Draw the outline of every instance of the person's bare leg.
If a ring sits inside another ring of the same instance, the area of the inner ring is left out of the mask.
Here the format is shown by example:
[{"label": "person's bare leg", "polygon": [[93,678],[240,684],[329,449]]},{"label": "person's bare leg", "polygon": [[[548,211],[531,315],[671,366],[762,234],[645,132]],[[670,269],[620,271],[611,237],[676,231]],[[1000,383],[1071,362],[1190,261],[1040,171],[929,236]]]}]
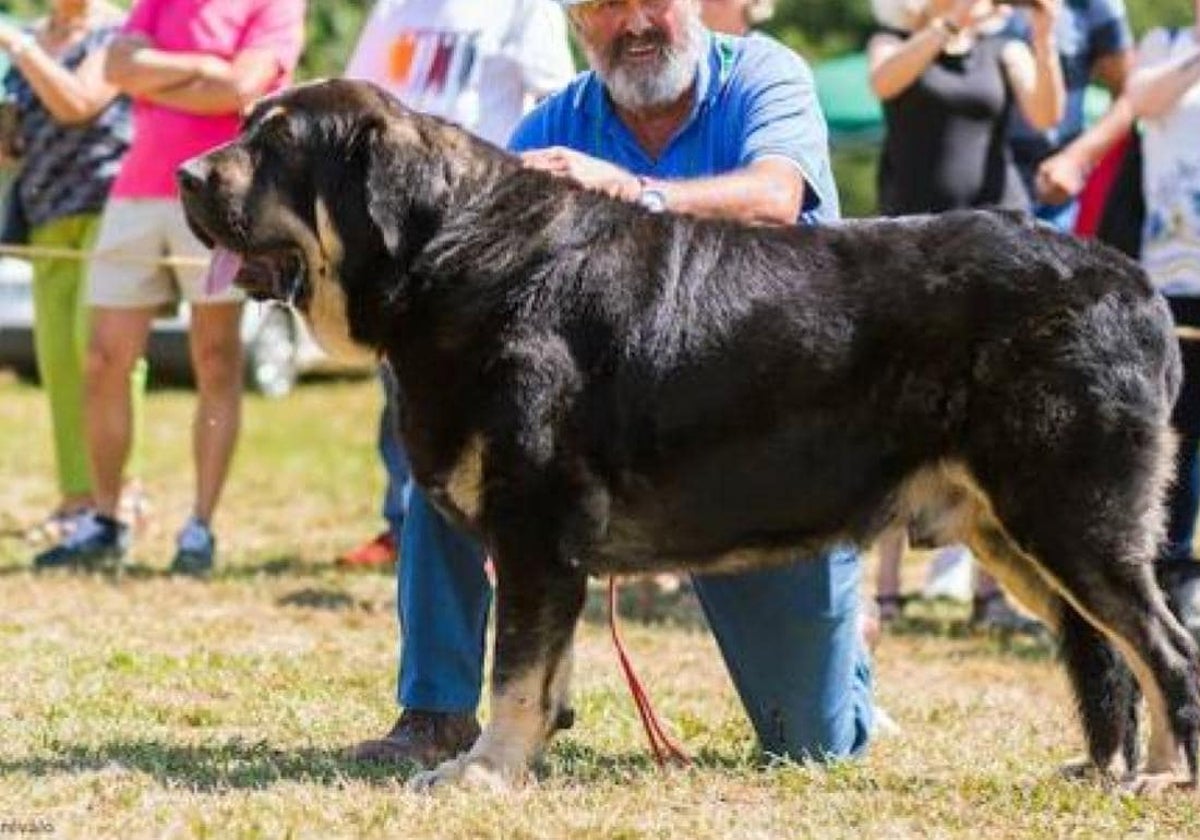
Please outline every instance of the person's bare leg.
[{"label": "person's bare leg", "polygon": [[984,599],[994,597],[1000,594],[1000,587],[994,578],[986,572],[981,569],[977,569],[974,585],[975,595],[977,598]]},{"label": "person's bare leg", "polygon": [[879,619],[886,622],[899,618],[901,611],[900,588],[900,565],[908,547],[907,529],[897,526],[885,531],[877,540],[875,550],[877,562],[875,596]]},{"label": "person's bare leg", "polygon": [[153,316],[152,308],[125,308],[93,307],[85,373],[85,424],[92,474],[92,495],[96,510],[103,515],[115,518],[133,433],[130,387],[130,374],[144,352]]},{"label": "person's bare leg", "polygon": [[198,399],[193,428],[193,449],[196,471],[196,491],[194,516],[206,525],[210,523],[228,473],[240,427],[242,384],[242,349],[240,337],[241,304],[237,303],[198,304],[192,307],[190,337],[191,358],[197,381]]}]

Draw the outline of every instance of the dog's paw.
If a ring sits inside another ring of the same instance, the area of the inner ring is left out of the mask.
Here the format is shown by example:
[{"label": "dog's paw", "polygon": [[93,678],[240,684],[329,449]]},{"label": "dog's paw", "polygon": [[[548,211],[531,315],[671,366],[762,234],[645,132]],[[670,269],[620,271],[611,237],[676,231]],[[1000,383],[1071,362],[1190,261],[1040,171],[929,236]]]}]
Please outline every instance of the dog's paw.
[{"label": "dog's paw", "polygon": [[1113,789],[1131,782],[1132,778],[1129,773],[1119,772],[1117,767],[1106,769],[1101,768],[1087,756],[1079,756],[1066,762],[1058,768],[1057,777],[1065,781],[1097,784],[1106,789]]},{"label": "dog's paw", "polygon": [[454,787],[498,793],[510,792],[524,782],[526,775],[524,771],[505,771],[482,759],[464,755],[444,762],[435,769],[417,774],[410,779],[408,786],[410,790],[420,793],[430,793],[443,788]]},{"label": "dog's paw", "polygon": [[1153,798],[1163,796],[1175,792],[1196,790],[1196,782],[1185,775],[1173,772],[1165,773],[1140,773],[1128,780],[1123,786],[1126,791],[1135,795]]},{"label": "dog's paw", "polygon": [[1098,781],[1101,777],[1099,769],[1093,761],[1086,756],[1079,756],[1065,762],[1058,768],[1057,775],[1063,780],[1075,782],[1089,782]]}]

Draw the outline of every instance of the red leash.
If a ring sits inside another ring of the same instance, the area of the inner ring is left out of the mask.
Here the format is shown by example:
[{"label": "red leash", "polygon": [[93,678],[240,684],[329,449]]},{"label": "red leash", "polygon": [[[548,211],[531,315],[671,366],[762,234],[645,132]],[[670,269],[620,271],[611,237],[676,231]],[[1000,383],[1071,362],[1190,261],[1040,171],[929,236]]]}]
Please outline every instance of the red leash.
[{"label": "red leash", "polygon": [[646,692],[636,674],[627,654],[618,628],[617,591],[616,577],[609,580],[608,600],[611,634],[618,658],[657,764],[662,768],[669,760],[682,765],[690,765],[691,761],[686,752],[667,735],[656,713]]}]

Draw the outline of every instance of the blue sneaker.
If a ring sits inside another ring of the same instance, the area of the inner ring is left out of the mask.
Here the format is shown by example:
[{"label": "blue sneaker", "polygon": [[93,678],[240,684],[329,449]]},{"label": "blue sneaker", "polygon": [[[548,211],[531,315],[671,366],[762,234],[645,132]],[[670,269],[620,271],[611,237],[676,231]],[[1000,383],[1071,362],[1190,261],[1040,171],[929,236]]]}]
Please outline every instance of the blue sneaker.
[{"label": "blue sneaker", "polygon": [[171,573],[198,577],[207,577],[211,572],[214,565],[216,543],[215,538],[207,525],[192,516],[177,536],[177,550],[171,565]]},{"label": "blue sneaker", "polygon": [[72,531],[56,545],[36,555],[33,564],[35,571],[61,569],[119,572],[128,549],[129,533],[127,526],[107,516],[92,512],[78,519]]}]

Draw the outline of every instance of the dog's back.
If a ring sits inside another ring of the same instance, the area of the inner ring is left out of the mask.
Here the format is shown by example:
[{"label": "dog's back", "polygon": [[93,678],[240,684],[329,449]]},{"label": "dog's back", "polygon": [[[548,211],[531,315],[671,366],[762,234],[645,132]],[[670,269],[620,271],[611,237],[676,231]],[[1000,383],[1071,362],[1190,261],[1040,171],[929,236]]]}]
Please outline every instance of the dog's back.
[{"label": "dog's back", "polygon": [[[620,510],[655,521],[655,537],[635,553],[627,530],[597,562],[637,566],[656,558],[718,556],[750,543],[762,549],[841,537],[867,543],[899,510],[899,488],[921,470],[964,459],[977,449],[1050,446],[1069,425],[1093,414],[1163,425],[1178,382],[1178,359],[1165,308],[1134,262],[1003,214],[969,213],[914,220],[850,223],[822,230],[758,231],[681,220],[693,250],[688,260],[658,266],[644,281],[658,289],[622,310],[620,362],[598,369],[578,404],[579,430]],[[719,250],[737,247],[737,257],[721,258]]]}]

